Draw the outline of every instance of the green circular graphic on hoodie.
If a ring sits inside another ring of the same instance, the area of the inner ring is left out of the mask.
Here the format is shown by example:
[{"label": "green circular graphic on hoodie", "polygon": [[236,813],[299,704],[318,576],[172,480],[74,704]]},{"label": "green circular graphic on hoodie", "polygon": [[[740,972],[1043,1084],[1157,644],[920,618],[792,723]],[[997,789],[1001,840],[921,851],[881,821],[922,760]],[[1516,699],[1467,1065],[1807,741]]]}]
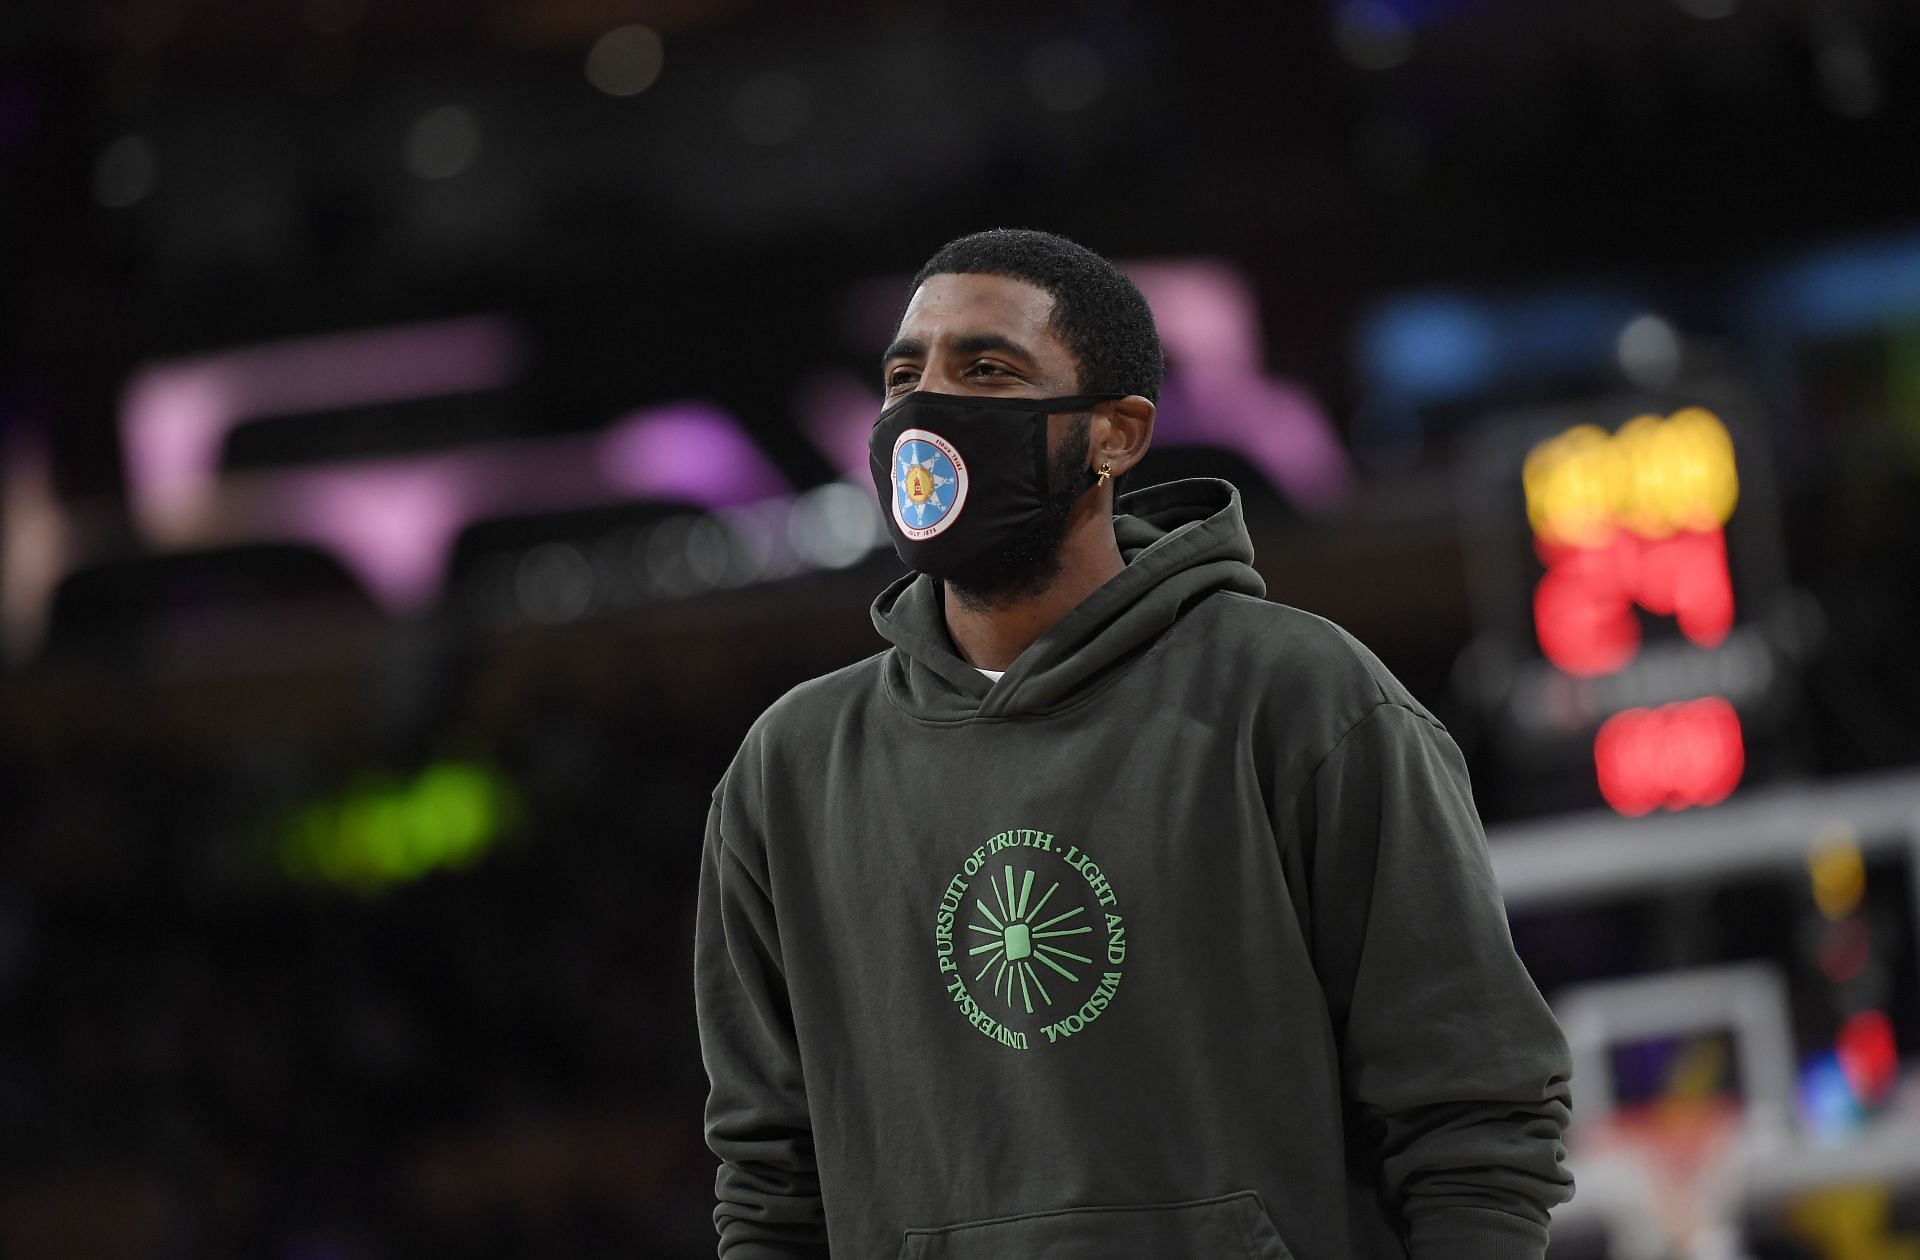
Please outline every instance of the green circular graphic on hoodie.
[{"label": "green circular graphic on hoodie", "polygon": [[1020,828],[997,833],[968,853],[942,893],[935,917],[936,962],[948,996],[974,1031],[1019,1052],[1064,1041],[1083,1033],[1105,1013],[1120,987],[1126,951],[1125,925],[1113,887],[1091,855],[1043,830]]}]

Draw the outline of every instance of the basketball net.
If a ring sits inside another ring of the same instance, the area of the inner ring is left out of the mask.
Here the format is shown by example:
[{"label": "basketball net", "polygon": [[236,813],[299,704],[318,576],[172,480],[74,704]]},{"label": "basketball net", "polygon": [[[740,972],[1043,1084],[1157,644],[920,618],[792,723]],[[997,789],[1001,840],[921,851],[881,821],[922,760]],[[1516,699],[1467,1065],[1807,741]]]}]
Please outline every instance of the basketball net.
[{"label": "basketball net", "polygon": [[1581,1144],[1581,1157],[1599,1156],[1628,1161],[1641,1166],[1649,1175],[1662,1233],[1677,1253],[1686,1254],[1703,1229],[1715,1223],[1707,1218],[1709,1205],[1703,1192],[1703,1180],[1729,1156],[1741,1126],[1742,1110],[1737,1100],[1723,1096],[1674,1097],[1616,1109],[1587,1134]]}]

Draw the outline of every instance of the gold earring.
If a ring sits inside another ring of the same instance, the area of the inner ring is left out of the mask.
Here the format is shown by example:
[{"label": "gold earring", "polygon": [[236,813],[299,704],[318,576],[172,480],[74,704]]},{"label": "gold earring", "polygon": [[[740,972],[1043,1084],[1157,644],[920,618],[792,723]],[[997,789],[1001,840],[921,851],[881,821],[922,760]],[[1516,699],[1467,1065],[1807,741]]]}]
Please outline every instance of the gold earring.
[{"label": "gold earring", "polygon": [[1097,485],[1104,486],[1107,482],[1112,473],[1110,462],[1103,462],[1097,471]]}]

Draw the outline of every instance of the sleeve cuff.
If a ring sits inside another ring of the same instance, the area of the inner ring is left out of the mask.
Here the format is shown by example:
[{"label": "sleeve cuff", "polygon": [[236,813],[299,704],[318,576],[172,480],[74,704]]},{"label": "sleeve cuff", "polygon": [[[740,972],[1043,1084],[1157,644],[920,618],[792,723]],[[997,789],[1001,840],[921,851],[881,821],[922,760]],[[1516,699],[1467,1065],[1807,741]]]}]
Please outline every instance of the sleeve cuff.
[{"label": "sleeve cuff", "polygon": [[1411,1260],[1543,1260],[1548,1242],[1547,1227],[1502,1211],[1466,1206],[1425,1209],[1410,1218],[1409,1248]]}]

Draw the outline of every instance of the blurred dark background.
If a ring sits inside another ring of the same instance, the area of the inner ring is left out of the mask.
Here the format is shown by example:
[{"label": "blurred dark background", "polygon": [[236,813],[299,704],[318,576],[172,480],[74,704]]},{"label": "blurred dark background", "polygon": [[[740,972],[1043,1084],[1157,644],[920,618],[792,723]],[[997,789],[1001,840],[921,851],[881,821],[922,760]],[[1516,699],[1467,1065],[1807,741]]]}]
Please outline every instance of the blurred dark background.
[{"label": "blurred dark background", "polygon": [[[516,0],[67,0],[0,11],[0,1254],[11,1256],[698,1256],[713,1246],[688,954],[706,797],[753,717],[792,684],[878,650],[866,604],[901,569],[880,533],[863,466],[882,348],[914,268],[944,240],[986,226],[1044,226],[1127,264],[1155,306],[1172,360],[1159,444],[1134,481],[1223,474],[1241,486],[1271,597],[1334,619],[1368,643],[1448,724],[1468,754],[1527,960],[1544,989],[1760,960],[1790,983],[1800,1129],[1846,1148],[1916,1114],[1897,1067],[1920,1040],[1913,943],[1920,709],[1920,6],[1893,0],[1348,0],[1262,5]],[[1725,625],[1682,635],[1659,596],[1633,596],[1628,664],[1567,664],[1534,594],[1556,561],[1520,471],[1556,432],[1701,408],[1730,436],[1739,506],[1678,527],[1724,548]],[[1914,1171],[1892,1159],[1868,1208],[1818,1199],[1748,1225],[1751,1255],[1883,1256],[1845,1238],[1910,1238]],[[1746,1098],[1753,1082],[1696,1071],[1708,1041],[1661,1040],[1621,1069],[1623,1096]],[[1634,883],[1628,851],[1679,864]],[[1608,720],[1665,713],[1657,740]]]}]

